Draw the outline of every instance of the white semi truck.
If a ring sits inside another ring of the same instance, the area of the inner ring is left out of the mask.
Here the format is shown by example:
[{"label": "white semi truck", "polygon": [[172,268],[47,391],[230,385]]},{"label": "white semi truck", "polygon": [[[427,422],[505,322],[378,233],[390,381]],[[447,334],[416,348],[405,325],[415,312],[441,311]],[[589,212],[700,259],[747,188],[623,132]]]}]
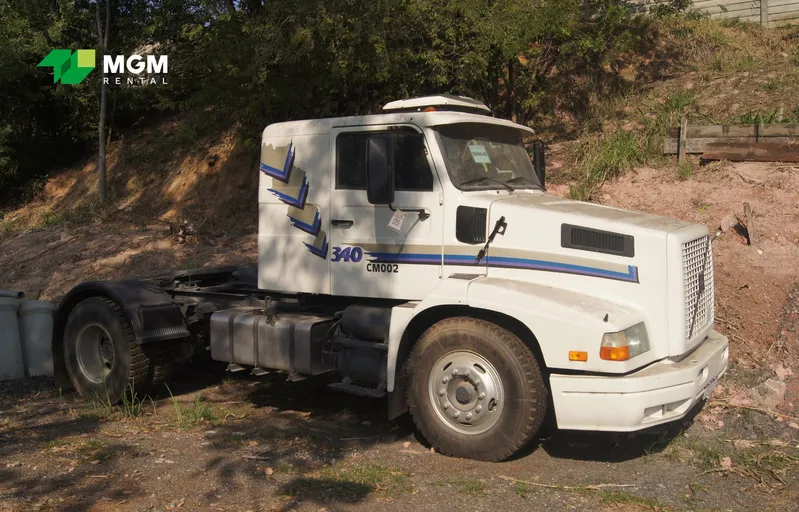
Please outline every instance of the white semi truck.
[{"label": "white semi truck", "polygon": [[533,438],[550,410],[561,429],[633,431],[679,419],[708,395],[728,366],[728,340],[714,329],[713,254],[707,228],[673,219],[555,197],[545,194],[543,146],[534,143],[532,162],[524,143],[534,133],[527,127],[492,117],[488,108],[473,99],[445,95],[390,102],[382,114],[276,123],[263,131],[260,162],[258,267],[200,269],[153,280],[84,283],[71,290],[57,310],[54,343],[57,372],[83,393],[120,398],[131,381],[140,390],[166,379],[175,362],[206,350],[231,371],[283,371],[294,378],[337,373],[334,389],[376,399],[387,396],[390,418],[409,411],[423,436],[443,454],[485,460],[507,459]]}]

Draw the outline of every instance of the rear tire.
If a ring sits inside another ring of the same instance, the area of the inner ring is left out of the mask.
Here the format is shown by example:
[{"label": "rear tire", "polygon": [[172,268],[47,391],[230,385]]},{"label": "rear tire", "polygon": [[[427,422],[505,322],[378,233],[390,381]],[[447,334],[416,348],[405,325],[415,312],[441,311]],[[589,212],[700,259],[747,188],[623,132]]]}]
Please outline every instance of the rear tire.
[{"label": "rear tire", "polygon": [[92,297],[81,302],[72,310],[66,323],[64,341],[64,354],[67,370],[71,380],[77,391],[84,397],[97,397],[102,400],[116,403],[121,400],[127,389],[132,385],[134,392],[147,390],[151,382],[151,364],[150,360],[135,339],[132,327],[121,307],[113,301],[103,297]]},{"label": "rear tire", "polygon": [[490,461],[500,461],[510,457],[526,445],[536,434],[545,418],[547,407],[547,392],[537,361],[528,347],[514,334],[490,322],[467,317],[457,317],[441,321],[429,328],[416,343],[408,362],[408,405],[415,424],[430,444],[446,455]]}]

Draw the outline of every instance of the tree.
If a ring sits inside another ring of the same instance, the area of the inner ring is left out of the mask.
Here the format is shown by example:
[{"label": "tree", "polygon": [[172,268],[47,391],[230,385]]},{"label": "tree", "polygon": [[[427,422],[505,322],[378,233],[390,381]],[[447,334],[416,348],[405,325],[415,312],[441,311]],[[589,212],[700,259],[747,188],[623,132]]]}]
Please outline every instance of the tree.
[{"label": "tree", "polygon": [[[107,201],[106,171],[106,132],[107,110],[107,92],[108,86],[105,82],[105,77],[104,68],[101,68],[100,79],[100,86],[101,90],[99,120],[98,127],[98,182],[99,200],[102,205]],[[106,13],[104,31],[101,21],[101,13],[100,0],[96,0],[96,16],[98,36],[98,45],[101,50],[101,56],[107,52],[109,44],[110,23],[111,15],[111,0],[105,0]]]}]

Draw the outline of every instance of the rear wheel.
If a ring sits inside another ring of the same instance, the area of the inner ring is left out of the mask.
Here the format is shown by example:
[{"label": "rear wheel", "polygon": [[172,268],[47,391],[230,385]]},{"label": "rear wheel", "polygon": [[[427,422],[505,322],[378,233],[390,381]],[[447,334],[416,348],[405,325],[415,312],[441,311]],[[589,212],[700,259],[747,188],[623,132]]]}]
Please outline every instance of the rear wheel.
[{"label": "rear wheel", "polygon": [[547,394],[537,361],[527,346],[512,333],[490,322],[466,317],[445,319],[429,328],[418,341],[409,360],[408,403],[413,420],[425,438],[443,454],[489,461],[503,460],[513,455],[535,436],[546,414]]},{"label": "rear wheel", "polygon": [[80,302],[70,313],[65,327],[64,348],[65,363],[72,383],[80,394],[85,397],[96,397],[115,403],[121,399],[129,385],[133,386],[134,391],[139,390],[145,391],[152,379],[150,360],[135,339],[132,327],[120,306],[111,300],[101,297],[93,297]]}]

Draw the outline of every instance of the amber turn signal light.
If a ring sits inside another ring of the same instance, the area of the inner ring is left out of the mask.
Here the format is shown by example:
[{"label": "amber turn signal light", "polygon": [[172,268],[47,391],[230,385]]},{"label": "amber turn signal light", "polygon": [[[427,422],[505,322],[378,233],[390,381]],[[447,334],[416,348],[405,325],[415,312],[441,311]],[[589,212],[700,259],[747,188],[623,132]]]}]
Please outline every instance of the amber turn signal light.
[{"label": "amber turn signal light", "polygon": [[603,346],[600,350],[600,358],[604,360],[617,361],[625,361],[630,359],[630,355],[629,346],[625,346],[615,347]]},{"label": "amber turn signal light", "polygon": [[588,358],[588,354],[587,352],[579,351],[570,351],[569,354],[569,360],[572,361],[586,362]]}]

